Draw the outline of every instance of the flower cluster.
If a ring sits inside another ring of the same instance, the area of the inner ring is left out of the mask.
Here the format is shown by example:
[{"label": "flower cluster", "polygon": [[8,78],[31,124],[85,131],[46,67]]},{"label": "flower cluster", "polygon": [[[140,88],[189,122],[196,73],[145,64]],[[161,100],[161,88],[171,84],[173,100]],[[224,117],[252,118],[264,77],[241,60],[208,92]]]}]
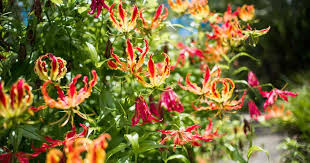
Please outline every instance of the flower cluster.
[{"label": "flower cluster", "polygon": [[[244,22],[248,22],[254,19],[255,15],[255,10],[253,5],[246,5],[237,8],[237,10],[233,12],[229,4],[227,10],[222,16],[216,13],[212,13],[209,8],[207,0],[194,0],[190,2],[186,1],[177,1],[174,4],[173,1],[169,1],[169,4],[174,11],[180,13],[184,13],[186,12],[191,15],[197,20],[201,22],[209,21],[212,28],[212,31],[206,34],[205,46],[200,49],[196,47],[192,47],[200,50],[201,51],[198,56],[201,60],[207,61],[209,63],[219,63],[223,58],[223,56],[227,56],[227,53],[234,48],[240,46],[241,43],[248,39],[254,40],[261,36],[265,34],[269,31],[270,27],[260,30],[253,30],[249,25],[245,25]],[[180,58],[184,57],[183,50],[180,53]],[[180,48],[184,50],[187,48]]]},{"label": "flower cluster", "polygon": [[253,72],[249,72],[248,77],[248,82],[250,86],[258,89],[260,94],[263,98],[266,98],[264,105],[264,111],[268,113],[263,115],[261,113],[253,101],[250,101],[248,105],[249,105],[249,111],[252,119],[257,120],[259,120],[261,116],[265,120],[267,120],[271,118],[279,118],[286,119],[290,116],[291,112],[289,111],[288,110],[285,114],[283,105],[281,105],[281,109],[279,109],[279,105],[275,104],[278,98],[279,97],[286,101],[287,102],[288,101],[288,97],[287,96],[295,97],[299,94],[293,92],[280,90],[276,88],[272,89],[270,92],[264,91],[262,89],[258,80],[256,76]]},{"label": "flower cluster", "polygon": [[[202,88],[197,85],[198,84],[192,83],[190,82],[189,78],[190,74],[187,74],[186,79],[186,86],[181,85],[181,78],[179,81],[179,85],[182,89],[187,90],[193,93],[201,96],[201,100],[209,106],[205,107],[202,106],[197,108],[193,105],[194,109],[197,110],[218,110],[216,109],[225,110],[234,110],[239,109],[242,107],[246,92],[244,92],[243,97],[238,100],[231,100],[231,99],[235,86],[234,82],[231,79],[227,78],[220,78],[221,73],[221,69],[219,67],[215,67],[214,71],[211,72],[208,66],[207,65],[206,69],[203,82],[202,84]],[[221,84],[222,88],[219,86]]]}]

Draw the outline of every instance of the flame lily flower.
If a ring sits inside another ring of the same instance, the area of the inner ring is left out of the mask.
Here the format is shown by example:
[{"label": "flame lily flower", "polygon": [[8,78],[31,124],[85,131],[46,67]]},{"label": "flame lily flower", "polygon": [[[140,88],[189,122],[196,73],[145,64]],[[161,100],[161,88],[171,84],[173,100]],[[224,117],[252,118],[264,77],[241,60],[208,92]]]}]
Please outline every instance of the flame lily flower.
[{"label": "flame lily flower", "polygon": [[95,18],[98,18],[101,12],[103,7],[109,11],[110,10],[109,5],[108,7],[105,3],[105,0],[92,0],[90,7],[91,9],[88,13],[91,15],[95,13],[96,9],[97,10],[97,14],[96,14]]},{"label": "flame lily flower", "polygon": [[[104,162],[105,160],[105,150],[108,146],[107,139],[110,140],[111,138],[109,134],[103,134],[93,141],[84,137],[76,139],[73,139],[67,142],[64,147],[66,158],[66,163],[85,162],[90,162],[94,163],[99,162]],[[56,163],[60,162],[62,157],[63,157],[63,153],[60,151],[56,149],[52,149],[48,152],[47,157],[47,162]],[[84,160],[82,159],[81,154],[86,151],[88,151]]]},{"label": "flame lily flower", "polygon": [[279,106],[277,105],[272,105],[272,107],[268,107],[266,111],[267,114],[264,115],[264,119],[267,120],[273,118],[280,118],[284,120],[286,120],[291,116],[292,112],[289,110],[285,112],[284,111],[284,107],[283,103],[279,109]]},{"label": "flame lily flower", "polygon": [[[47,81],[48,80],[57,81],[64,77],[67,71],[66,64],[67,64],[65,60],[59,57],[55,57],[53,54],[49,53],[46,54],[41,56],[36,60],[34,70],[41,80]],[[46,69],[47,64],[46,63],[43,59],[45,59],[47,58],[51,61],[50,66],[50,70]],[[49,72],[47,71],[51,71]]]},{"label": "flame lily flower", "polygon": [[202,88],[197,85],[196,83],[192,83],[190,82],[189,77],[191,74],[192,73],[188,73],[186,77],[186,86],[183,86],[181,83],[181,79],[183,78],[180,78],[178,83],[181,88],[185,90],[187,90],[195,94],[199,95],[203,95],[209,92],[210,90],[210,78],[219,78],[221,73],[221,69],[219,68],[215,68],[215,71],[211,72],[210,71],[209,67],[207,65],[204,77],[204,80],[202,84]]},{"label": "flame lily flower", "polygon": [[213,132],[212,133],[213,123],[211,119],[209,119],[209,123],[207,127],[206,127],[204,132],[202,136],[205,138],[210,138],[219,137],[223,135],[220,135],[217,133],[218,129],[217,129]]},{"label": "flame lily flower", "polygon": [[[144,28],[148,29],[152,29],[150,30],[157,28],[159,24],[160,23],[167,18],[168,14],[168,10],[163,4],[161,5],[157,8],[156,13],[153,18],[150,25],[143,17],[143,8],[140,12],[140,18],[142,19],[142,23],[144,27]],[[162,14],[161,16],[163,8],[164,10],[163,16]]]},{"label": "flame lily flower", "polygon": [[[235,86],[234,82],[231,79],[227,78],[224,78],[220,79],[215,79],[211,82],[211,86],[210,91],[206,96],[206,101],[209,105],[210,106],[204,109],[209,109],[213,110],[217,109],[232,110],[240,109],[242,107],[244,99],[246,95],[246,91],[244,91],[244,93],[242,97],[237,101],[238,100],[230,100],[230,99],[232,96]],[[218,83],[220,83],[224,86],[223,87],[220,94],[219,92],[218,89]],[[207,99],[211,99],[212,101],[207,100]]]},{"label": "flame lily flower", "polygon": [[238,17],[237,17],[238,15],[238,11],[232,12],[231,5],[229,4],[228,3],[226,12],[224,12],[223,21],[225,22],[229,22],[234,21],[238,22]]},{"label": "flame lily flower", "polygon": [[173,2],[173,0],[168,0],[168,4],[169,4],[172,10],[178,13],[183,13],[189,8],[190,4],[188,0],[176,0],[176,2]]},{"label": "flame lily flower", "polygon": [[210,11],[208,4],[208,0],[192,0],[190,5],[189,12],[195,19],[199,20],[203,20],[203,21],[207,19],[209,15]]},{"label": "flame lily flower", "polygon": [[130,21],[127,20],[127,14],[124,10],[121,2],[118,6],[119,17],[118,15],[119,21],[114,17],[114,8],[115,3],[114,2],[110,8],[110,18],[112,21],[114,25],[119,31],[124,32],[128,32],[134,29],[135,29],[136,25],[136,20],[138,16],[138,9],[135,4],[133,7],[133,10]]},{"label": "flame lily flower", "polygon": [[221,42],[219,41],[221,40],[216,40],[216,43],[214,44],[210,44],[207,40],[205,44],[206,46],[205,54],[206,53],[204,61],[205,60],[209,62],[207,63],[217,63],[221,61],[222,60],[222,56],[227,54],[227,53],[229,49],[229,47],[225,46],[223,46]]},{"label": "flame lily flower", "polygon": [[[201,146],[201,145],[198,141],[198,140],[202,140],[208,142],[214,140],[211,138],[205,138],[197,133],[197,128],[201,127],[198,125],[194,125],[185,129],[175,130],[156,130],[166,135],[169,135],[167,136],[161,140],[160,144],[165,144],[166,141],[173,138],[174,148],[173,146],[173,151],[175,150],[176,146],[176,145],[180,145],[189,144],[189,143],[194,146]],[[191,132],[195,131],[195,133],[194,134]]]},{"label": "flame lily flower", "polygon": [[188,53],[189,57],[192,58],[195,56],[200,57],[198,58],[202,59],[204,58],[203,51],[197,48],[193,47],[189,47],[180,42],[177,45],[178,48],[183,49],[180,52],[179,56],[178,56],[176,64],[172,66],[171,67],[172,70],[176,68],[181,61],[181,67],[184,66],[185,62],[185,54]]},{"label": "flame lily flower", "polygon": [[81,133],[77,134],[76,132],[76,128],[73,124],[72,129],[72,131],[68,132],[65,137],[65,140],[61,141],[62,140],[54,140],[50,137],[49,136],[45,137],[45,138],[48,143],[44,143],[38,148],[32,147],[35,152],[32,155],[32,157],[36,157],[43,152],[45,152],[52,148],[63,145],[67,146],[69,143],[77,139],[85,137],[87,135],[88,129],[89,127],[86,126],[82,124],[79,125],[83,127],[83,131]]},{"label": "flame lily flower", "polygon": [[213,29],[213,35],[209,35],[209,38],[214,39],[219,39],[224,45],[228,45],[235,46],[239,45],[239,42],[243,40],[247,39],[248,36],[243,34],[242,31],[243,31],[240,27],[239,23],[237,22],[227,21],[221,25],[217,25],[211,24],[211,26]]},{"label": "flame lily flower", "polygon": [[183,105],[182,104],[179,98],[175,92],[170,88],[168,88],[168,89],[164,91],[161,95],[161,98],[159,104],[160,102],[160,106],[164,106],[168,111],[175,111],[180,112],[180,113],[184,111]]},{"label": "flame lily flower", "polygon": [[42,90],[43,97],[46,104],[47,105],[52,108],[65,109],[75,108],[87,98],[91,95],[92,87],[94,87],[97,83],[97,74],[95,70],[92,70],[93,79],[88,83],[87,84],[88,79],[86,75],[83,79],[84,85],[85,86],[78,91],[76,89],[76,85],[77,81],[81,76],[81,74],[76,75],[73,79],[71,83],[69,85],[69,91],[67,92],[67,96],[64,95],[64,93],[58,85],[54,85],[57,89],[59,96],[57,100],[57,101],[53,99],[49,96],[47,91],[46,88],[49,83],[51,83],[51,81],[46,81],[43,85],[41,90]]},{"label": "flame lily flower", "polygon": [[288,97],[287,96],[295,97],[299,94],[288,91],[283,91],[276,88],[270,91],[271,92],[263,91],[262,89],[259,85],[259,82],[256,76],[253,72],[249,72],[248,77],[248,82],[250,86],[255,87],[257,86],[262,97],[267,98],[264,104],[264,109],[268,108],[266,107],[275,103],[278,97],[278,96],[283,99],[283,100],[288,101]]},{"label": "flame lily flower", "polygon": [[274,88],[276,89],[274,89],[269,92],[264,91],[260,90],[260,95],[261,93],[262,97],[267,98],[264,104],[264,108],[266,109],[268,105],[273,105],[277,99],[278,97],[278,96],[283,99],[283,100],[288,101],[288,97],[287,96],[295,97],[299,94],[288,91],[284,91]]},{"label": "flame lily flower", "polygon": [[4,91],[4,84],[2,81],[0,84],[0,116],[1,116],[8,119],[13,117],[17,117],[21,115],[29,108],[33,101],[33,95],[31,92],[32,88],[26,83],[25,83],[24,79],[21,79],[12,85],[10,92],[10,95],[7,95]]},{"label": "flame lily flower", "polygon": [[144,40],[145,44],[145,49],[143,50],[140,48],[136,47],[136,48],[141,54],[137,63],[136,59],[137,57],[136,53],[134,53],[134,50],[132,45],[129,39],[128,38],[126,42],[127,44],[127,52],[128,56],[127,59],[127,63],[122,62],[117,55],[113,53],[113,48],[111,48],[111,55],[115,60],[116,62],[109,60],[107,63],[110,69],[118,69],[122,71],[129,71],[133,74],[135,74],[141,72],[145,57],[149,49],[149,46],[147,40]]},{"label": "flame lily flower", "polygon": [[245,21],[249,21],[253,19],[255,15],[255,10],[253,5],[244,5],[240,8],[239,6],[237,9],[238,15],[241,20]]},{"label": "flame lily flower", "polygon": [[83,77],[84,87],[82,88],[78,91],[76,89],[76,85],[77,81],[81,76],[81,74],[76,75],[73,79],[71,83],[69,85],[69,89],[67,92],[67,97],[58,85],[54,85],[57,89],[57,90],[59,97],[55,100],[49,96],[47,91],[46,88],[48,84],[52,83],[52,81],[46,81],[43,85],[41,89],[45,103],[45,104],[51,108],[54,108],[61,109],[65,110],[66,114],[63,118],[58,121],[58,122],[62,121],[65,117],[67,114],[67,118],[62,125],[63,126],[67,123],[72,113],[76,113],[82,118],[86,119],[88,118],[84,114],[79,111],[79,109],[78,105],[80,104],[91,95],[92,87],[94,87],[97,83],[97,74],[95,70],[92,70],[93,79],[88,83],[87,84],[88,79],[86,75]]},{"label": "flame lily flower", "polygon": [[170,64],[169,57],[166,53],[162,53],[165,57],[164,62],[164,66],[160,66],[160,64],[155,65],[152,59],[152,55],[153,57],[152,53],[148,62],[148,67],[149,77],[150,83],[147,83],[143,77],[138,74],[136,76],[139,82],[145,87],[150,88],[157,87],[164,83],[165,79],[170,75],[170,68],[171,68]]},{"label": "flame lily flower", "polygon": [[31,155],[27,153],[21,152],[13,153],[8,149],[4,147],[1,147],[3,151],[7,152],[6,153],[0,154],[0,162],[6,163],[10,163],[13,162],[12,157],[16,157],[19,162],[22,163],[29,163],[29,160]]},{"label": "flame lily flower", "polygon": [[[211,119],[209,117],[209,122],[208,127],[207,125],[202,135],[201,136],[206,139],[211,139],[215,137],[220,137],[223,135],[220,135],[217,133],[218,129],[217,129],[213,132],[212,133],[213,128],[213,124]],[[195,134],[199,135],[198,133]]]},{"label": "flame lily flower", "polygon": [[250,117],[255,120],[258,120],[258,117],[261,116],[261,112],[260,111],[255,104],[254,101],[250,100],[248,103],[249,113],[250,113]]},{"label": "flame lily flower", "polygon": [[91,143],[88,148],[89,148],[87,155],[86,154],[86,158],[90,163],[91,161],[98,162],[103,162],[105,161],[105,157],[106,155],[105,150],[108,146],[108,144],[106,140],[110,140],[111,138],[109,134],[103,134],[100,136]]},{"label": "flame lily flower", "polygon": [[144,125],[146,123],[153,123],[152,119],[153,120],[157,122],[160,122],[160,120],[156,119],[152,114],[147,104],[142,96],[138,96],[140,97],[137,97],[135,107],[135,113],[133,117],[132,118],[132,125],[130,126],[135,126],[139,123],[140,119],[141,118],[143,122],[142,123],[141,125]]}]

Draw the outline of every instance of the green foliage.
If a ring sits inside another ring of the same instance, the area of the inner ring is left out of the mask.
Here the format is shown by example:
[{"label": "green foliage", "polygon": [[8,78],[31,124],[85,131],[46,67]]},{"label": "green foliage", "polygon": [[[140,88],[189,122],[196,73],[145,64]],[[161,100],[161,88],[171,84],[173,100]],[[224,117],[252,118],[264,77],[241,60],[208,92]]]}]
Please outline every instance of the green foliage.
[{"label": "green foliage", "polygon": [[282,161],[286,163],[293,163],[300,162],[304,163],[309,162],[310,146],[308,143],[299,143],[295,140],[290,138],[286,138],[278,147],[279,148],[282,150],[283,150],[282,157]]}]

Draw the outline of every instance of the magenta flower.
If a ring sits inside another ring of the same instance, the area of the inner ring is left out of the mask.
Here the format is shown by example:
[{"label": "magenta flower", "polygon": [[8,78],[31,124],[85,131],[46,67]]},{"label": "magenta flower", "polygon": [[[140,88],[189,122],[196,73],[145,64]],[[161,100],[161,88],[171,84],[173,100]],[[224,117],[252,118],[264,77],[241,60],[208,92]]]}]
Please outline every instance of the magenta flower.
[{"label": "magenta flower", "polygon": [[138,96],[140,97],[137,97],[135,107],[135,113],[133,117],[132,118],[132,125],[130,126],[136,126],[139,122],[141,118],[143,122],[142,122],[141,126],[142,125],[144,125],[146,123],[153,123],[152,119],[153,120],[157,122],[160,122],[160,120],[156,119],[152,114],[147,104],[142,96]]},{"label": "magenta flower", "polygon": [[249,112],[252,119],[257,120],[257,119],[261,114],[261,112],[260,111],[252,100],[251,99],[248,103]]},{"label": "magenta flower", "polygon": [[[197,128],[201,128],[200,127],[199,125],[194,125],[184,129],[184,128],[177,130],[156,130],[167,136],[161,140],[160,144],[165,144],[167,141],[172,139],[174,144],[173,149],[173,151],[175,151],[176,145],[181,145],[190,144],[193,146],[201,146],[201,143],[198,142],[198,140],[206,141],[206,142],[214,140],[211,138],[206,138],[197,133]],[[194,130],[194,134],[193,132]]]},{"label": "magenta flower", "polygon": [[151,113],[157,117],[161,117],[161,114],[160,114],[162,111],[160,105],[158,103],[154,102],[154,98],[151,94],[149,97],[149,105]]},{"label": "magenta flower", "polygon": [[259,85],[259,82],[256,76],[253,72],[249,72],[248,77],[248,82],[251,87],[255,87],[258,86],[259,91],[262,96],[262,97],[267,98],[264,104],[264,109],[268,108],[266,107],[275,103],[278,97],[278,96],[283,99],[283,100],[288,101],[288,96],[296,97],[299,94],[288,91],[283,91],[276,88],[270,91],[271,92],[263,91],[262,89]]},{"label": "magenta flower", "polygon": [[255,87],[259,85],[259,82],[256,76],[253,72],[249,72],[248,75],[248,83],[251,87]]},{"label": "magenta flower", "polygon": [[262,97],[267,98],[264,104],[264,109],[268,108],[267,107],[267,106],[272,105],[274,104],[278,97],[278,96],[287,102],[288,101],[288,97],[286,96],[290,96],[295,97],[299,94],[288,91],[284,91],[274,88],[276,89],[274,89],[269,92],[263,91],[260,89],[260,95],[261,93]]},{"label": "magenta flower", "polygon": [[110,7],[105,4],[105,0],[92,0],[92,2],[90,6],[91,9],[88,13],[92,15],[93,14],[94,14],[97,9],[97,13],[95,17],[98,18],[101,12],[103,7],[107,9],[109,12],[110,8]]},{"label": "magenta flower", "polygon": [[169,111],[172,111],[183,112],[184,110],[182,103],[181,103],[179,98],[175,92],[170,88],[169,88],[161,94],[161,98],[159,104],[160,102],[160,107],[163,106]]}]

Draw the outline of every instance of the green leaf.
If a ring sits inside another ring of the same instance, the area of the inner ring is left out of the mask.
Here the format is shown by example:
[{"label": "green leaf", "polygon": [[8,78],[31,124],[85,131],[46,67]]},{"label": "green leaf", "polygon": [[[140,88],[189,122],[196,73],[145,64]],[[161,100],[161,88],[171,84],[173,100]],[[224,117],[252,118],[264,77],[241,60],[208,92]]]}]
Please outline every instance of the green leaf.
[{"label": "green leaf", "polygon": [[233,146],[230,144],[224,144],[224,145],[226,148],[229,154],[231,159],[235,161],[238,161],[240,163],[245,163],[248,161],[244,160],[244,159],[241,153],[239,152],[237,147]]},{"label": "green leaf", "polygon": [[63,4],[63,0],[52,0],[50,1],[58,5],[61,4]]},{"label": "green leaf", "polygon": [[86,7],[78,7],[78,13],[80,14],[88,10],[88,8]]},{"label": "green leaf", "polygon": [[44,141],[44,139],[40,134],[39,136],[38,131],[35,127],[27,125],[23,125],[25,126],[21,126],[18,128],[18,132],[21,132],[23,136],[27,137],[28,138],[37,140],[42,141]]},{"label": "green leaf", "polygon": [[265,152],[265,153],[267,156],[269,160],[269,153],[265,150],[262,148],[258,146],[255,145],[251,147],[248,151],[247,155],[248,161],[249,159],[253,153],[254,152],[258,151],[262,151]]},{"label": "green leaf", "polygon": [[246,67],[244,66],[242,67],[241,67],[236,70],[234,70],[233,75],[239,74],[240,72],[244,71],[248,71],[250,70]]},{"label": "green leaf", "polygon": [[141,142],[140,147],[137,153],[142,153],[152,149],[158,148],[169,147],[169,146],[156,143],[155,141],[144,141],[146,142]]},{"label": "green leaf", "polygon": [[185,163],[189,163],[190,162],[185,156],[180,154],[175,154],[177,155],[173,155],[169,157],[165,160],[165,163],[169,161],[169,160],[173,160],[176,159],[180,160]]},{"label": "green leaf", "polygon": [[100,62],[95,63],[96,68],[99,68],[106,62],[102,61]]},{"label": "green leaf", "polygon": [[249,88],[250,86],[246,80],[235,80],[233,81],[237,84],[238,83],[247,85]]},{"label": "green leaf", "polygon": [[133,152],[137,154],[139,149],[139,136],[138,134],[134,132],[135,133],[127,134],[125,136],[126,140],[132,145]]},{"label": "green leaf", "polygon": [[116,153],[117,153],[125,149],[128,145],[123,143],[120,144],[116,147],[111,150],[107,153],[107,158],[106,156],[107,159],[105,160],[107,160],[113,155]]},{"label": "green leaf", "polygon": [[240,57],[245,56],[250,58],[255,61],[259,63],[259,60],[252,56],[247,53],[243,52],[239,53],[231,58],[229,62],[229,64],[232,63],[232,62]]},{"label": "green leaf", "polygon": [[86,44],[90,53],[90,58],[93,62],[97,63],[99,61],[99,57],[95,48],[91,43],[86,42]]}]

